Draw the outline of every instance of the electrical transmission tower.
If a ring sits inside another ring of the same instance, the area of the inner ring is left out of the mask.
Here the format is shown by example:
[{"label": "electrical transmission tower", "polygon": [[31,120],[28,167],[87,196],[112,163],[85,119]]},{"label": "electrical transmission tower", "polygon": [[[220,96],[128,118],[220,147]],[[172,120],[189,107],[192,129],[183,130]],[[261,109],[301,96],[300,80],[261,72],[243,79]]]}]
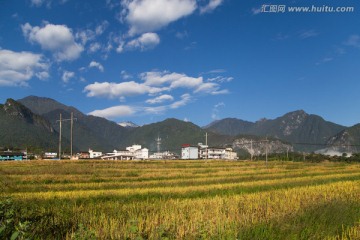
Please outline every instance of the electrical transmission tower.
[{"label": "electrical transmission tower", "polygon": [[157,139],[155,139],[155,140],[157,144],[157,153],[160,154],[161,144],[161,137],[160,139],[159,134]]},{"label": "electrical transmission tower", "polygon": [[73,117],[73,112],[71,112],[71,118],[69,119],[62,119],[62,115],[60,112],[59,120],[55,121],[58,122],[59,122],[59,160],[61,159],[61,155],[62,139],[62,122],[66,121],[70,121],[71,123],[71,130],[70,128],[71,134],[70,138],[71,152],[71,158],[73,154],[73,121],[78,119]]}]

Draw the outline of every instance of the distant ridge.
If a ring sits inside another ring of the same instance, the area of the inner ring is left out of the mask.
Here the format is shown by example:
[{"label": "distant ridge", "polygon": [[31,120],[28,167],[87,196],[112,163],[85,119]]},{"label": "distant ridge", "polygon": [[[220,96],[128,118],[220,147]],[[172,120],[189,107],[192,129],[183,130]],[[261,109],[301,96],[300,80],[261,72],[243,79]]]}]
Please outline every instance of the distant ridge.
[{"label": "distant ridge", "polygon": [[[251,122],[233,118],[228,118],[216,121],[203,128],[192,123],[170,118],[160,122],[139,126],[131,122],[127,122],[119,124],[100,117],[86,115],[74,107],[67,106],[52,99],[33,96],[30,96],[16,101],[10,98],[4,105],[0,105],[0,146],[21,146],[32,145],[40,148],[57,150],[59,125],[56,121],[61,113],[63,118],[69,118],[72,111],[77,120],[74,124],[74,149],[81,151],[86,151],[90,148],[99,151],[107,152],[116,149],[120,150],[132,144],[141,144],[152,152],[156,151],[156,143],[155,139],[159,136],[162,140],[161,147],[162,152],[167,150],[180,153],[181,145],[186,143],[193,145],[200,143],[205,143],[205,134],[207,133],[209,146],[226,147],[231,147],[239,151],[249,151],[248,142],[260,142],[252,146],[260,151],[265,147],[261,143],[263,139],[267,138],[271,146],[269,150],[273,152],[284,151],[280,149],[313,152],[311,151],[322,149],[326,146],[360,144],[360,124],[348,128],[325,120],[320,116],[309,114],[302,110],[290,112],[275,119],[262,119],[256,122]],[[63,123],[63,130],[64,144],[68,144],[70,136],[70,124]],[[355,152],[360,149],[351,149]]]},{"label": "distant ridge", "polygon": [[[254,123],[232,118],[228,118],[218,121],[205,130],[223,134],[231,135],[246,134],[261,136],[269,136],[284,140],[293,143],[307,143],[314,144],[318,143],[325,144],[329,138],[333,136],[346,128],[346,127],[330,122],[326,121],[318,115],[308,114],[302,110],[298,110],[286,114],[273,120],[262,119]],[[313,146],[294,146],[298,149],[302,150],[306,149],[310,151],[321,147]]]}]

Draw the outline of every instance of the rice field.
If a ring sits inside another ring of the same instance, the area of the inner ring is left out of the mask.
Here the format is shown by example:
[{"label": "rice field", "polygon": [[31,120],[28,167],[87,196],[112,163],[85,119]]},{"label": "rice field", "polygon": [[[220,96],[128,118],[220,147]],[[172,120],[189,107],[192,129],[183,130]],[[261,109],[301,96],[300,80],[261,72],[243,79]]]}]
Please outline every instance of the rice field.
[{"label": "rice field", "polygon": [[41,161],[25,161],[23,162],[0,162],[1,199],[0,208],[0,238],[15,235],[20,239],[220,239],[360,239],[360,164],[355,164],[324,162],[320,163],[290,162],[271,161],[267,165],[263,162],[239,161]]}]

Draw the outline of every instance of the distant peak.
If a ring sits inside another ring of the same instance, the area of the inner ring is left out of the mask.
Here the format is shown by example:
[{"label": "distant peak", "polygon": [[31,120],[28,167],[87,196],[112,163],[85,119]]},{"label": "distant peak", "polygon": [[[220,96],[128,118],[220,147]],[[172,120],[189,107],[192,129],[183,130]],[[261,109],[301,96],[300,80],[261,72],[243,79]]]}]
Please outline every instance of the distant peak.
[{"label": "distant peak", "polygon": [[117,124],[119,125],[126,128],[135,128],[140,126],[130,121],[123,121],[125,122],[121,122]]},{"label": "distant peak", "polygon": [[259,123],[262,123],[268,121],[268,119],[264,118],[262,118],[257,121],[255,122]]},{"label": "distant peak", "polygon": [[290,112],[287,114],[285,115],[308,115],[304,110],[300,109],[301,110],[295,110],[297,111]]}]

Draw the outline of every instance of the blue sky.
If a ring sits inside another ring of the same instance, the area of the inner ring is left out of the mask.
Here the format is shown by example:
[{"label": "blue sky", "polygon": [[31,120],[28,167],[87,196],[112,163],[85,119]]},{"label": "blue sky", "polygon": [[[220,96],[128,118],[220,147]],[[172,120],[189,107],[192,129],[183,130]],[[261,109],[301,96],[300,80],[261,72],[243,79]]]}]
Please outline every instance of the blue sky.
[{"label": "blue sky", "polygon": [[[354,0],[340,1],[326,0],[293,1],[223,0],[95,0],[86,1],[64,0],[43,0],[7,1],[0,1],[0,102],[5,102],[7,98],[19,99],[31,95],[52,98],[67,105],[73,106],[85,113],[104,117],[117,122],[132,121],[140,125],[160,121],[170,117],[193,122],[201,126],[221,118],[232,117],[253,121],[264,117],[272,119],[291,111],[302,109],[309,113],[318,114],[330,121],[349,126],[360,122],[360,4]],[[354,7],[352,12],[290,12],[289,7]],[[270,6],[286,6],[285,12],[269,12]]]}]

